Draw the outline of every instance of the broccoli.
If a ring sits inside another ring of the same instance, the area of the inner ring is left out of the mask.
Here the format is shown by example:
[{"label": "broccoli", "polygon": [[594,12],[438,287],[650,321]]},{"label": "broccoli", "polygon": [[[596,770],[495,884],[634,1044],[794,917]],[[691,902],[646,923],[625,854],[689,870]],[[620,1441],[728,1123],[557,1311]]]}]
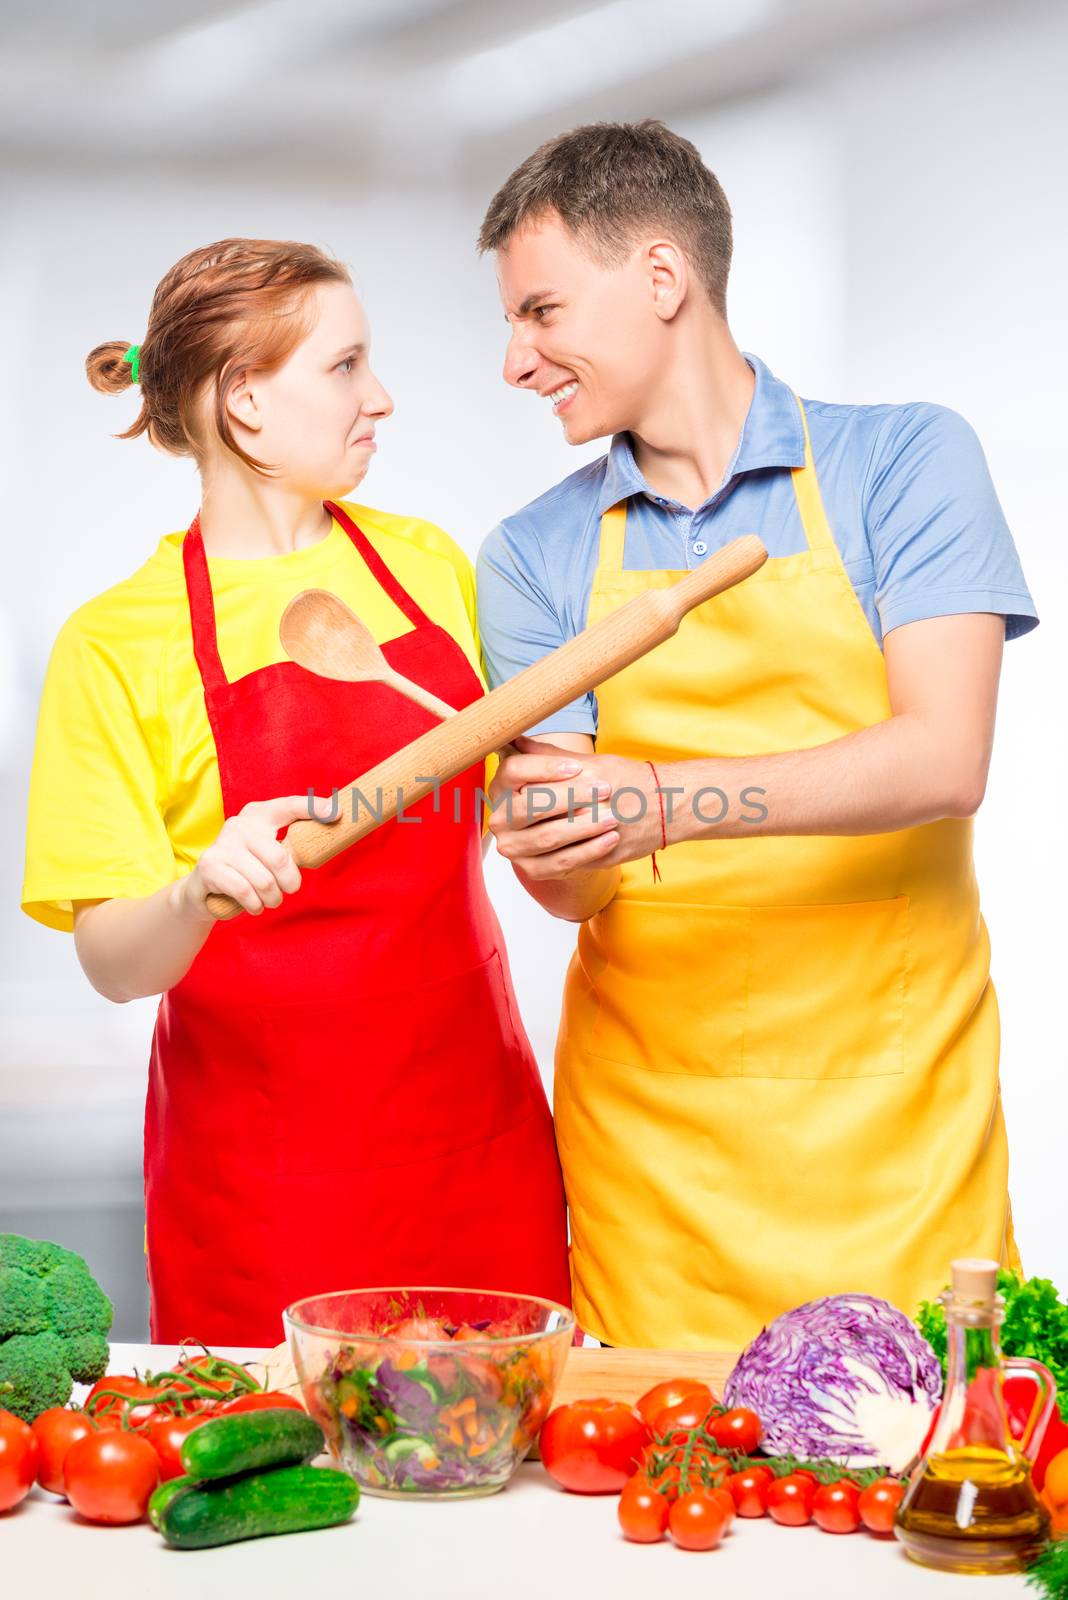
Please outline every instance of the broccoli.
[{"label": "broccoli", "polygon": [[15,1234],[0,1234],[0,1406],[30,1423],[44,1410],[67,1403],[75,1381],[90,1383],[105,1374],[109,1357],[108,1337],[114,1309],[79,1255],[52,1242],[31,1240]]}]

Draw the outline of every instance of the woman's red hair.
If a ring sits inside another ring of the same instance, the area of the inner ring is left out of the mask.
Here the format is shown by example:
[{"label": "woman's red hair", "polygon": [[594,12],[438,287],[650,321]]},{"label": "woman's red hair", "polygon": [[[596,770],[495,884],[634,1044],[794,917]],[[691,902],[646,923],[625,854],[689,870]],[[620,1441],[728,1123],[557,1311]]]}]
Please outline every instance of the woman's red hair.
[{"label": "woman's red hair", "polygon": [[[282,364],[309,330],[309,292],[319,283],[352,282],[345,266],[316,247],[298,242],[236,238],[223,240],[185,255],[163,278],[156,289],[138,358],[142,408],[132,425],[117,437],[127,439],[147,433],[152,443],[169,453],[201,459],[203,446],[198,412],[205,389],[213,390],[211,416],[220,441],[252,469],[268,470],[236,443],[226,410],[225,393],[232,379],[244,370],[273,370]],[[132,368],[123,358],[130,343],[113,341],[96,346],[85,360],[88,380],[99,392],[118,393],[133,384]]]}]

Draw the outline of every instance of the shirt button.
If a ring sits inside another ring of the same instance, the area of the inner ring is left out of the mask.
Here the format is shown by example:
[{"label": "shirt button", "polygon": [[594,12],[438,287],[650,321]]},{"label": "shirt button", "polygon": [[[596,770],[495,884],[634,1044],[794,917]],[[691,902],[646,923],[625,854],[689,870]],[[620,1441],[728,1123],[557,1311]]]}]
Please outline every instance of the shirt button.
[{"label": "shirt button", "polygon": [[704,540],[698,539],[693,543],[692,548],[694,554],[700,557],[705,555],[708,549],[708,545]]}]

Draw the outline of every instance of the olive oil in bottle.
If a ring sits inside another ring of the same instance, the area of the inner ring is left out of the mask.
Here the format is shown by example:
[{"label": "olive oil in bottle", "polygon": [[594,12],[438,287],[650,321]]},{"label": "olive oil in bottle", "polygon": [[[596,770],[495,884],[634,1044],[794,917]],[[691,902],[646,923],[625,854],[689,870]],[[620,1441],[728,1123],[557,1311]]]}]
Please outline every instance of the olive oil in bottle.
[{"label": "olive oil in bottle", "polygon": [[[1004,1303],[996,1291],[997,1263],[962,1259],[952,1263],[952,1286],[941,1296],[946,1314],[948,1349],[947,1376],[941,1408],[929,1446],[910,1478],[894,1530],[911,1558],[924,1565],[961,1573],[998,1573],[1023,1570],[1040,1550],[1049,1536],[1049,1520],[1032,1484],[1031,1466],[1054,1406],[1054,1378],[1041,1363],[1001,1355],[998,1330],[1004,1317]],[[1041,1391],[1023,1439],[1015,1442],[1008,1425],[1002,1391],[1003,1375],[1020,1370],[1032,1375]]]}]

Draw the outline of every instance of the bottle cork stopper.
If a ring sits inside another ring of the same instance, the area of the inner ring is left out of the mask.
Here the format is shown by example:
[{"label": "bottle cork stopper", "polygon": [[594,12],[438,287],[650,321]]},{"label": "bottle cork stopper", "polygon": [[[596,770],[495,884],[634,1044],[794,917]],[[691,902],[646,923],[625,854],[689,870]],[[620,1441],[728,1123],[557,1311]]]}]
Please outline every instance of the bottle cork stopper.
[{"label": "bottle cork stopper", "polygon": [[977,1300],[992,1300],[997,1291],[998,1262],[991,1260],[964,1258],[951,1262],[951,1280],[954,1293],[965,1298]]}]

